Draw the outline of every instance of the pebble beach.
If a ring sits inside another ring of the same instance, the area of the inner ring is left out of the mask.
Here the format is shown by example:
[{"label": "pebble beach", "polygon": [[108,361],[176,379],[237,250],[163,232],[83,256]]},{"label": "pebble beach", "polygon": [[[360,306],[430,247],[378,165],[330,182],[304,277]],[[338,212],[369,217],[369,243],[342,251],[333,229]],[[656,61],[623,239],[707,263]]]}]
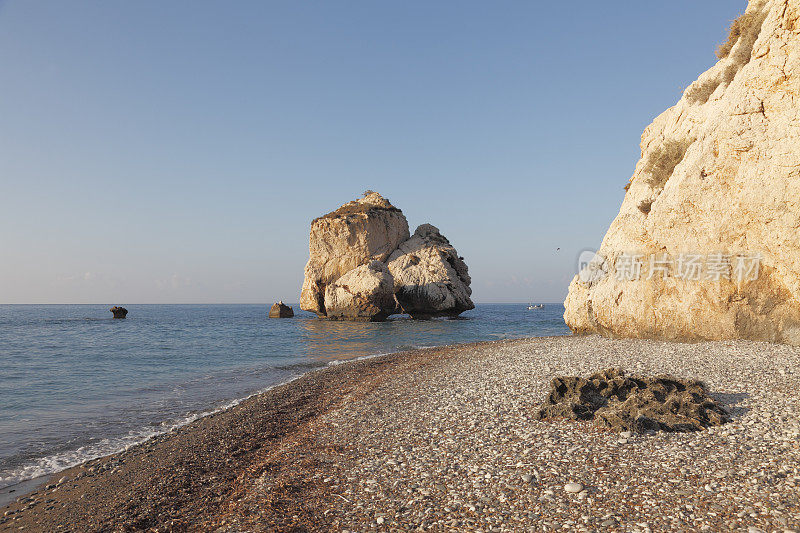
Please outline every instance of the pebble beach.
[{"label": "pebble beach", "polygon": [[[472,344],[414,351],[346,363],[315,372],[129,450],[61,473],[37,491],[23,496],[0,514],[0,530],[61,531],[141,530],[286,531],[798,531],[800,523],[800,349],[791,346],[742,341],[685,344],[654,341],[563,336]],[[732,421],[720,427],[689,433],[615,433],[586,422],[537,421],[532,418],[555,375],[586,375],[613,366],[635,375],[667,375],[704,380],[711,395],[732,414]]]}]

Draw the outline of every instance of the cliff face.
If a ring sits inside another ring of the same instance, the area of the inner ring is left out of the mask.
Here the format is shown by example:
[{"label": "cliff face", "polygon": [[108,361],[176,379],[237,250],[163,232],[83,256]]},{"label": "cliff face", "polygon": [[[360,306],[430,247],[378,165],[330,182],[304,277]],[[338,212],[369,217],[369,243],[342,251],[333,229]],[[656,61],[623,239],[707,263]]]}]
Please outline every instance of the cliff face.
[{"label": "cliff face", "polygon": [[744,16],[736,24],[729,45],[720,48],[721,60],[687,88],[679,102],[656,118],[641,136],[641,155],[619,213],[603,239],[597,260],[572,281],[566,301],[565,321],[577,333],[597,332],[609,335],[689,340],[743,338],[800,344],[800,98],[800,0],[751,0]]}]

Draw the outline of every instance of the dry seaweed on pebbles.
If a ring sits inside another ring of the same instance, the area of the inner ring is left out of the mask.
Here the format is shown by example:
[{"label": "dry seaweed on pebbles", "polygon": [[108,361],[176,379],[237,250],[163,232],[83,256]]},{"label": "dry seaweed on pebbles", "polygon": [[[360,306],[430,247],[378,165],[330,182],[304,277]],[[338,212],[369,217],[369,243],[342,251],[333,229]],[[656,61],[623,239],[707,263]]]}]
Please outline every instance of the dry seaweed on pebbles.
[{"label": "dry seaweed on pebbles", "polygon": [[666,375],[651,377],[641,377],[627,376],[623,370],[616,368],[609,368],[593,374],[588,377],[560,376],[553,378],[548,396],[533,418],[540,420],[562,418],[587,421],[591,420],[598,426],[618,431],[696,431],[712,426],[718,426],[730,421],[730,414],[710,396],[703,382]]}]

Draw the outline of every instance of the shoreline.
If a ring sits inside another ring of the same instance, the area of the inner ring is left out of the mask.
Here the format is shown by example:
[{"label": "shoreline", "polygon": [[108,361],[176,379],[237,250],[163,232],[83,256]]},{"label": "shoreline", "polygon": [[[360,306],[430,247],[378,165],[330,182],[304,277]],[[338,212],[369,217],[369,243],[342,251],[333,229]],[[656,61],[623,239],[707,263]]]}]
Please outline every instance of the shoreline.
[{"label": "shoreline", "polygon": [[[29,478],[19,480],[12,484],[0,487],[0,512],[17,498],[24,496],[60,473],[97,459],[101,459],[122,453],[132,448],[164,435],[168,435],[181,428],[203,418],[234,408],[243,402],[253,397],[267,393],[277,387],[289,384],[310,373],[322,371],[332,366],[337,366],[370,359],[439,348],[457,347],[488,342],[511,341],[530,339],[535,337],[516,337],[505,339],[448,344],[437,346],[423,346],[410,349],[356,356],[350,359],[329,361],[289,379],[257,390],[245,396],[227,401],[218,406],[209,408],[197,413],[191,413],[183,416],[181,420],[160,432],[144,437],[140,441],[129,444],[115,451],[94,456],[56,471],[42,474]],[[555,335],[542,337],[551,337]]]},{"label": "shoreline", "polygon": [[[436,320],[420,322],[398,318],[379,325],[342,325],[299,316],[296,320],[270,323],[271,339],[249,335],[254,321],[261,324],[263,311],[235,305],[221,314],[204,305],[199,312],[176,312],[168,305],[156,306],[131,320],[90,319],[98,313],[82,304],[70,310],[8,314],[9,323],[29,324],[82,332],[65,340],[69,363],[51,346],[39,342],[14,344],[20,352],[42,350],[36,369],[53,374],[52,386],[35,386],[35,375],[14,383],[13,390],[29,401],[15,403],[7,411],[12,418],[3,446],[0,487],[60,471],[88,460],[116,453],[199,416],[316,368],[324,368],[330,361],[460,343],[567,333],[566,326],[555,327],[550,323],[564,311],[554,306],[547,315],[518,311],[516,304],[492,305],[477,308],[467,320]],[[186,337],[194,326],[205,328],[214,339],[214,347],[190,355],[188,360],[173,356],[185,347]],[[141,334],[145,340],[120,344],[111,355],[90,347],[84,352],[79,343],[87,335],[112,343]],[[24,357],[10,359],[8,372],[25,372],[32,362]],[[55,424],[46,424],[39,411],[42,405],[63,405],[46,418]],[[158,373],[142,372],[143,359],[158,365]],[[174,324],[180,333],[176,339],[164,324]],[[240,331],[248,341],[236,341],[230,331]],[[93,322],[106,322],[114,328],[101,327]],[[95,376],[85,383],[80,381],[87,376]],[[190,314],[192,327],[185,323]]]},{"label": "shoreline", "polygon": [[[214,433],[239,418],[249,416],[258,408],[264,408],[263,418],[280,417],[282,407],[300,408],[301,413],[282,413],[290,422],[266,432],[271,442],[278,442],[297,429],[304,419],[317,414],[329,404],[340,403],[346,391],[355,387],[362,378],[381,379],[381,372],[419,363],[421,359],[440,357],[446,353],[480,345],[521,341],[525,339],[474,342],[356,357],[304,373],[290,380],[252,394],[227,407],[218,408],[208,414],[169,431],[152,437],[125,450],[87,461],[52,474],[22,481],[5,489],[19,487],[0,508],[0,532],[9,527],[45,528],[65,522],[55,510],[59,503],[72,507],[67,521],[71,527],[88,530],[101,529],[126,521],[125,514],[116,510],[105,518],[93,516],[78,509],[96,507],[92,505],[76,505],[87,499],[87,491],[109,495],[111,488],[121,484],[111,477],[125,477],[130,475],[123,466],[129,462],[141,467],[144,456],[156,455],[165,448],[179,456],[187,455],[176,448],[175,442],[184,440],[194,442],[203,438],[196,433]],[[140,517],[141,513],[132,513],[136,515],[134,527],[153,527],[160,520],[152,517]],[[49,516],[39,516],[36,509],[44,506],[30,501],[33,497],[37,501],[51,500],[44,508]],[[333,381],[343,386],[340,390],[334,390]],[[222,441],[209,446],[225,448]],[[208,492],[210,488],[194,487],[200,492]],[[263,447],[256,444],[250,452],[258,451]],[[214,483],[210,490],[219,489],[219,483]],[[135,476],[140,483],[145,481],[141,475]],[[314,389],[312,393],[304,392],[306,388]],[[326,386],[322,382],[327,379],[331,381]],[[192,502],[185,501],[186,506],[192,506]],[[163,501],[171,506],[175,503]]]},{"label": "shoreline", "polygon": [[[800,526],[800,430],[800,349],[782,345],[736,341],[687,344],[597,337],[553,336],[452,345],[352,360],[315,371],[118,454],[90,461],[49,477],[48,484],[2,510],[13,514],[0,517],[0,529],[91,531],[109,530],[334,531],[373,529],[513,530],[524,529],[624,530],[677,529],[728,530],[753,526],[787,531]],[[623,366],[632,373],[653,374],[664,372],[707,380],[711,393],[732,411],[735,421],[712,431],[635,437],[622,445],[619,436],[585,423],[533,422],[529,413],[543,398],[552,375],[581,375],[607,366]],[[577,496],[563,493],[564,482],[579,481],[588,488]]]},{"label": "shoreline", "polygon": [[[146,443],[152,439],[171,434],[177,430],[209,416],[234,408],[243,402],[253,397],[264,394],[277,387],[288,384],[311,372],[324,369],[325,367],[313,369],[284,381],[256,391],[243,397],[228,401],[218,406],[195,413],[188,414],[162,431],[141,437],[141,440],[134,442],[109,453],[103,453],[88,457],[81,461],[55,471],[20,480],[10,485],[0,487],[0,511],[16,498],[26,495],[34,490],[28,486],[36,487],[46,483],[50,479],[56,477],[63,472],[90,462],[123,453],[135,447]],[[54,456],[48,456],[42,459],[47,459]]]},{"label": "shoreline", "polygon": [[18,498],[26,496],[41,486],[46,484],[49,479],[58,473],[58,472],[52,474],[48,474],[24,480],[18,482],[0,489],[0,513]]}]

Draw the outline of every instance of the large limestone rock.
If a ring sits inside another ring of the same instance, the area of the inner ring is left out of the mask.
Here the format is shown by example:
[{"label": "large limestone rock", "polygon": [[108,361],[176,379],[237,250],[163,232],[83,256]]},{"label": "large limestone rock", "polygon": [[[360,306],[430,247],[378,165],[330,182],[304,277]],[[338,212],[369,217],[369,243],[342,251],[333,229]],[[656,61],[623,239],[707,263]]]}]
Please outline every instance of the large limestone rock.
[{"label": "large limestone rock", "polygon": [[[680,339],[746,338],[800,344],[800,240],[800,43],[800,0],[751,0],[719,62],[688,87],[679,102],[656,118],[641,136],[641,155],[619,212],[599,248],[609,274],[592,279],[574,278],[565,303],[565,321],[576,332],[598,332],[610,335]],[[654,253],[675,260],[683,254],[702,254],[703,280],[678,277],[680,265],[673,263],[668,275],[648,276],[649,258]],[[618,268],[633,254],[644,254],[640,279],[617,279]],[[761,255],[756,280],[733,276],[737,262]],[[731,264],[725,267],[723,257],[728,256]]]},{"label": "large limestone rock", "polygon": [[324,300],[327,286],[355,268],[372,260],[385,261],[398,245],[409,238],[408,224],[402,212],[379,194],[372,192],[360,199],[347,203],[335,211],[314,220],[311,225],[310,240],[310,257],[305,269],[305,277],[301,292],[300,305],[301,309],[314,312],[323,317],[327,315]]},{"label": "large limestone rock", "polygon": [[378,321],[383,320],[396,311],[396,302],[394,296],[394,281],[385,264],[374,259],[367,264],[356,267],[337,280],[326,287],[324,302],[327,318],[338,320],[371,321]]},{"label": "large limestone rock", "polygon": [[419,226],[412,237],[403,243],[389,258],[388,267],[394,278],[395,295],[404,312],[415,318],[426,318],[438,316],[454,316],[464,311],[475,308],[471,298],[470,278],[467,266],[454,248],[435,226],[424,224]]},{"label": "large limestone rock", "polygon": [[453,316],[475,307],[471,300],[470,278],[466,264],[446,238],[442,236],[437,228],[429,224],[420,225],[413,236],[409,236],[408,225],[403,213],[376,192],[368,191],[363,198],[344,205],[337,210],[312,222],[310,241],[310,255],[301,292],[301,308],[317,313],[318,317],[343,320],[382,320],[392,314],[405,312],[416,318]]}]

